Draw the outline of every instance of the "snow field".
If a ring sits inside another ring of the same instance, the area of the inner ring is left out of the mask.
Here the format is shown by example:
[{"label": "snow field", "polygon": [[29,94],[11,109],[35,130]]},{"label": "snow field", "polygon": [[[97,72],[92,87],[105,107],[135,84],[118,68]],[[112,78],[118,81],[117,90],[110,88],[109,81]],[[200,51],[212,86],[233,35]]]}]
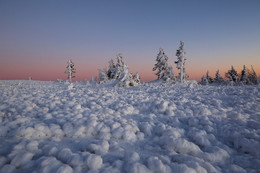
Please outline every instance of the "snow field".
[{"label": "snow field", "polygon": [[102,85],[77,82],[72,84],[68,84],[53,82],[29,81],[0,81],[0,172],[114,172],[177,172],[181,173],[188,172],[200,173],[207,172],[257,172],[260,168],[260,86],[202,86],[193,81],[183,84],[172,84],[157,82],[146,83],[134,88],[118,88],[107,85]]}]

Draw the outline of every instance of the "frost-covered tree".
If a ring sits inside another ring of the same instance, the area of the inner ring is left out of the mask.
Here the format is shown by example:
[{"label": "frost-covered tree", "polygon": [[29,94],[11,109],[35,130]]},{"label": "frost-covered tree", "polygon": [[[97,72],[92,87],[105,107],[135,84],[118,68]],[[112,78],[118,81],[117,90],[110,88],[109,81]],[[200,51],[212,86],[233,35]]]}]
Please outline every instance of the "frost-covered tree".
[{"label": "frost-covered tree", "polygon": [[112,58],[109,62],[109,68],[107,74],[108,78],[110,79],[114,79],[115,77],[116,70],[116,66]]},{"label": "frost-covered tree", "polygon": [[251,83],[256,85],[259,84],[259,80],[255,71],[254,70],[252,65],[251,64],[252,72],[250,72],[249,71],[248,78],[250,82]]},{"label": "frost-covered tree", "polygon": [[117,57],[117,63],[115,67],[115,71],[114,74],[113,79],[118,79],[123,71],[124,69],[124,65],[123,58],[121,54],[118,54]]},{"label": "frost-covered tree", "polygon": [[68,60],[67,64],[67,68],[65,72],[66,73],[68,73],[68,76],[69,82],[72,82],[72,78],[76,77],[72,75],[76,72],[76,70],[74,66],[74,62],[73,64],[72,60]]},{"label": "frost-covered tree", "polygon": [[140,84],[140,80],[138,72],[137,74],[133,76],[131,72],[129,72],[128,67],[123,61],[123,58],[121,54],[118,54],[117,57],[117,64],[115,64],[113,60],[110,60],[109,63],[109,67],[108,71],[99,69],[99,81],[100,83],[104,83],[108,81],[108,80],[112,80],[113,82],[116,86],[125,87],[132,86],[136,86]]},{"label": "frost-covered tree", "polygon": [[128,67],[125,63],[123,66],[123,72],[122,70],[121,74],[118,79],[119,80],[119,84],[117,84],[121,87],[125,87],[130,85],[131,77],[132,79],[132,75],[130,72],[129,74]]},{"label": "frost-covered tree", "polygon": [[208,85],[209,83],[208,78],[205,76],[204,75],[201,79],[201,82],[199,82],[203,85]]},{"label": "frost-covered tree", "polygon": [[224,82],[224,80],[220,74],[218,69],[217,71],[214,79],[215,84],[216,83],[220,83]]},{"label": "frost-covered tree", "polygon": [[121,74],[122,73],[124,64],[122,55],[120,54],[118,54],[117,57],[117,64],[115,64],[113,59],[112,58],[109,62],[109,68],[107,72],[107,75],[108,79],[118,79]]},{"label": "frost-covered tree", "polygon": [[204,85],[207,85],[213,83],[213,80],[211,76],[209,76],[209,71],[207,71],[206,75],[202,77],[201,82],[200,83]]},{"label": "frost-covered tree", "polygon": [[104,69],[105,70],[98,69],[99,71],[99,83],[101,83],[101,84],[106,82],[108,79],[108,75],[106,70]]},{"label": "frost-covered tree", "polygon": [[185,55],[186,53],[184,49],[184,44],[181,40],[180,42],[180,46],[178,50],[176,51],[177,61],[175,61],[175,63],[177,66],[177,67],[180,71],[178,78],[178,79],[182,82],[188,78],[188,75],[186,75],[185,70],[185,59],[186,61]]},{"label": "frost-covered tree", "polygon": [[96,77],[92,76],[91,81],[90,79],[90,83],[95,84],[97,82]]},{"label": "frost-covered tree", "polygon": [[164,52],[162,48],[161,49],[160,47],[159,52],[156,59],[157,63],[155,65],[153,69],[153,71],[156,71],[158,68],[158,70],[156,74],[158,76],[158,80],[161,79],[163,79],[165,76],[167,72],[168,68],[168,62],[167,64],[168,58],[167,56]]},{"label": "frost-covered tree", "polygon": [[209,77],[209,71],[207,71],[206,76],[206,77],[208,80],[209,84],[213,83],[213,79],[210,75]]},{"label": "frost-covered tree", "polygon": [[170,66],[168,66],[165,73],[164,79],[165,81],[169,81],[170,80],[175,81],[176,78],[174,72],[173,73],[173,68]]},{"label": "frost-covered tree", "polygon": [[136,86],[140,84],[140,77],[138,72],[137,71],[136,75],[133,76],[133,83],[132,81],[134,87],[135,86]]},{"label": "frost-covered tree", "polygon": [[239,78],[237,72],[234,68],[235,67],[231,66],[231,70],[230,70],[226,73],[226,77],[230,79],[229,80],[235,83],[237,83]]},{"label": "frost-covered tree", "polygon": [[136,86],[140,84],[140,80],[139,75],[137,72],[135,76],[134,77],[130,71],[129,73],[128,66],[125,64],[124,64],[122,73],[121,74],[119,78],[118,79],[118,83],[117,85],[121,87],[123,87]]},{"label": "frost-covered tree", "polygon": [[248,82],[247,71],[245,64],[243,67],[242,73],[241,71],[240,82],[244,84],[248,84],[249,80]]}]

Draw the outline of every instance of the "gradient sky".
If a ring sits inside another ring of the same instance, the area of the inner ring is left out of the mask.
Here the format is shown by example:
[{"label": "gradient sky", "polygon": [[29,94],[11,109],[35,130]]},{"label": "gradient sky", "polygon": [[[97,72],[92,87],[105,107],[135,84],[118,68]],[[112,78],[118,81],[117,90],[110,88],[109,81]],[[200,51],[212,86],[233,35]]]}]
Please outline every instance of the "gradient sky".
[{"label": "gradient sky", "polygon": [[[180,1],[168,0],[93,0],[86,1],[50,0],[0,0],[0,58],[1,62],[0,75],[0,80],[26,79],[30,76],[36,80],[54,80],[58,78],[66,78],[65,70],[67,60],[72,59],[76,68],[76,80],[85,80],[98,75],[98,68],[108,67],[108,62],[111,58],[115,59],[117,54],[121,52],[131,72],[139,72],[142,81],[149,81],[157,78],[152,70],[159,48],[163,48],[169,59],[169,64],[175,67],[174,61],[178,58],[174,55],[181,39],[184,43],[186,52],[186,71],[192,79],[200,80],[201,76],[208,70],[213,77],[218,68],[222,75],[233,65],[239,74],[244,64],[248,67],[252,64],[259,77],[260,73],[260,0],[184,0]],[[178,70],[174,67],[174,72],[178,75]]]}]

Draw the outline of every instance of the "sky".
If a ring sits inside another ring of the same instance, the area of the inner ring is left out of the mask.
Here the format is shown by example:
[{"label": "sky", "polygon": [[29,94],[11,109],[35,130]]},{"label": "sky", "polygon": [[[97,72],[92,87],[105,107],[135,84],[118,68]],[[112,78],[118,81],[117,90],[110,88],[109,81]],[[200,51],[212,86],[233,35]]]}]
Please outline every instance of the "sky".
[{"label": "sky", "polygon": [[175,54],[182,39],[186,53],[186,71],[191,79],[199,80],[208,70],[210,75],[214,77],[217,70],[223,75],[233,66],[240,73],[245,64],[249,69],[252,64],[256,72],[260,76],[260,0],[184,0],[180,1],[170,0],[85,0],[46,0],[42,1],[38,0],[0,0],[0,58],[1,62],[0,75],[0,80],[27,80],[30,76],[34,80],[47,80],[66,79],[68,74],[65,74],[67,60],[72,59],[76,68],[75,80],[80,81],[89,80],[93,76],[98,76],[98,69],[107,68],[109,59],[115,59],[117,54],[122,53],[124,61],[128,66],[130,71],[134,73],[138,72],[142,81],[150,81],[157,78],[153,69],[159,48],[163,48],[169,59],[168,63],[174,67],[174,73],[178,76],[178,70],[173,62],[177,60]]}]

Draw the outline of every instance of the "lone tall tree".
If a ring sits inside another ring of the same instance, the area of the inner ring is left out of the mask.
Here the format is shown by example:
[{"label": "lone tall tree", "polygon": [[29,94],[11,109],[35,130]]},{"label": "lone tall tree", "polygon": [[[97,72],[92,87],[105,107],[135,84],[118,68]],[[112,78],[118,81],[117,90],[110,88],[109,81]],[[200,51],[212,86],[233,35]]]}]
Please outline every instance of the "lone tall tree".
[{"label": "lone tall tree", "polygon": [[73,64],[72,60],[68,60],[67,65],[67,70],[64,72],[69,74],[68,75],[69,82],[72,82],[72,78],[76,77],[74,75],[73,77],[73,73],[77,72],[76,71],[76,70],[74,66],[74,62]]},{"label": "lone tall tree", "polygon": [[187,77],[187,75],[185,73],[185,62],[186,58],[185,57],[185,53],[186,53],[184,49],[184,44],[181,40],[180,42],[180,46],[176,53],[177,58],[178,58],[176,62],[175,60],[175,64],[177,64],[177,67],[180,71],[179,76],[180,82],[183,82]]}]

